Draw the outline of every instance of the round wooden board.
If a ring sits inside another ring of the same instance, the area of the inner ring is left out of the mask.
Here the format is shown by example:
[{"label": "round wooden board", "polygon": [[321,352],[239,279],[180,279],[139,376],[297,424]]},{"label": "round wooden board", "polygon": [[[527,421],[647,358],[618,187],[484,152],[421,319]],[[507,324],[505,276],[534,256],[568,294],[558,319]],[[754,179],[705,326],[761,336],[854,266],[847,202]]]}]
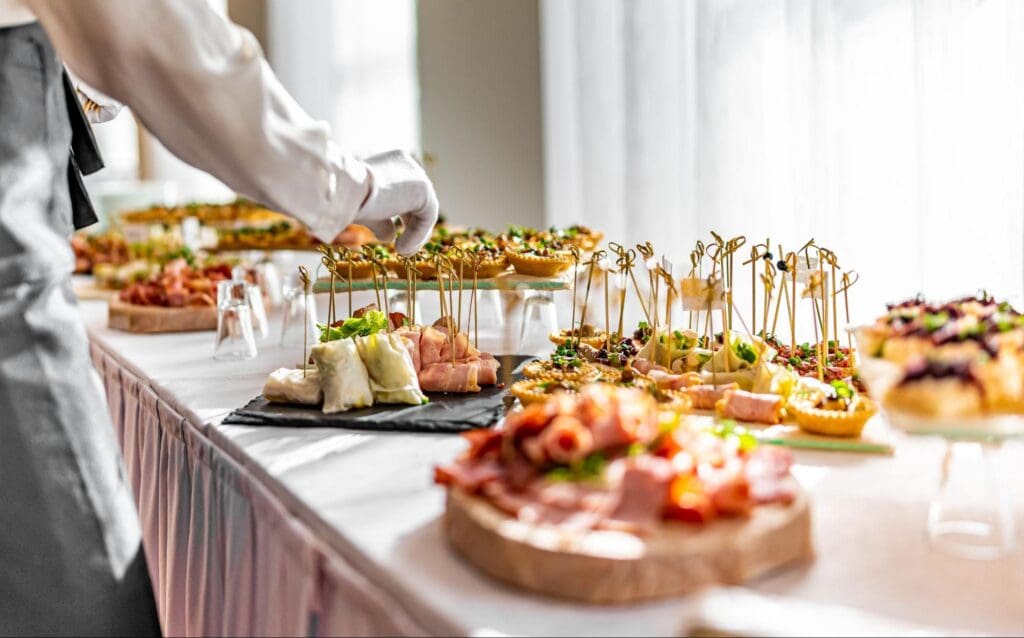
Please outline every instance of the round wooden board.
[{"label": "round wooden board", "polygon": [[813,556],[808,498],[793,482],[797,497],[789,506],[771,505],[756,507],[750,518],[721,520],[703,526],[664,522],[654,534],[644,537],[613,531],[568,532],[551,526],[529,524],[513,519],[481,498],[450,488],[443,524],[449,543],[470,562],[499,580],[543,594],[590,603],[622,603],[689,593],[708,585],[738,585],[793,562],[809,559]]},{"label": "round wooden board", "polygon": [[109,301],[108,310],[108,328],[137,333],[162,333],[217,330],[217,308],[212,306],[199,306],[179,308],[170,308],[129,304],[114,298]]}]

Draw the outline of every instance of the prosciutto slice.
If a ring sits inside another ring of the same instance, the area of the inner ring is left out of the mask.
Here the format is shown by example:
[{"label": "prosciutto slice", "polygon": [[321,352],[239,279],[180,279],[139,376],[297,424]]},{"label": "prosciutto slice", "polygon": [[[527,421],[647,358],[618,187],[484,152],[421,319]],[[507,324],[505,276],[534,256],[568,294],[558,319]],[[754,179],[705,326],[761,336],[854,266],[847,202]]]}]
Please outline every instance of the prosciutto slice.
[{"label": "prosciutto slice", "polygon": [[689,387],[684,390],[691,398],[695,409],[714,409],[717,402],[724,397],[728,391],[738,389],[738,384],[731,383],[717,386],[711,385],[698,385]]},{"label": "prosciutto slice", "polygon": [[[443,355],[447,340],[446,335],[433,327],[423,327],[420,340],[420,363],[423,368],[445,360]],[[450,356],[447,360],[450,362]]]},{"label": "prosciutto slice", "polygon": [[758,394],[736,389],[726,392],[717,408],[720,415],[724,417],[744,421],[771,424],[777,424],[780,420],[783,401],[782,397],[776,395]]},{"label": "prosciutto slice", "polygon": [[421,370],[418,376],[421,389],[428,392],[453,392],[458,393],[479,392],[481,388],[478,383],[478,366],[474,363],[457,363],[453,365],[449,362],[439,362],[428,365]]},{"label": "prosciutto slice", "polygon": [[660,519],[668,497],[668,491],[674,472],[670,461],[657,457],[643,456],[623,460],[624,469],[616,494],[615,502],[603,526],[608,527],[640,530],[651,529]]},{"label": "prosciutto slice", "polygon": [[421,355],[420,351],[422,334],[417,328],[403,327],[394,331],[401,338],[407,349],[412,359],[414,368],[419,372],[422,368]]},{"label": "prosciutto slice", "polygon": [[466,361],[477,363],[479,368],[478,377],[478,383],[481,385],[496,385],[498,382],[497,372],[500,367],[500,363],[489,353],[481,353],[479,358],[470,357]]}]

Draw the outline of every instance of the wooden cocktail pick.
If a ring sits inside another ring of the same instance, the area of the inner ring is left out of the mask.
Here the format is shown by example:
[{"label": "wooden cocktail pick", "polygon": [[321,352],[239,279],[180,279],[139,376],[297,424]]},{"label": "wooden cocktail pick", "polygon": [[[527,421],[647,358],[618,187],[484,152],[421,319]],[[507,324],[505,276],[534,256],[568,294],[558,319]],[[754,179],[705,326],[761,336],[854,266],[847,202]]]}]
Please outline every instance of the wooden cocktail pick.
[{"label": "wooden cocktail pick", "polygon": [[[842,279],[843,283],[841,291],[844,297],[845,316],[848,327],[850,323],[850,316],[848,298],[848,294],[849,288],[859,280],[859,274],[855,271],[843,272]],[[852,335],[848,333],[848,346],[852,354],[853,347],[852,342]]]},{"label": "wooden cocktail pick", "polygon": [[329,300],[328,304],[327,321],[328,326],[334,325],[335,317],[335,295],[336,273],[336,265],[333,252],[330,246],[324,245],[320,245],[317,250],[322,253],[321,262],[327,270],[330,276]]},{"label": "wooden cocktail pick", "polygon": [[586,316],[587,309],[593,276],[594,269],[598,262],[603,256],[603,251],[597,251],[592,254],[590,259],[586,264],[588,267],[587,283],[581,309],[580,323],[576,331],[576,350],[578,351]]},{"label": "wooden cocktail pick", "polygon": [[302,285],[303,303],[304,316],[303,319],[304,332],[303,345],[303,357],[302,361],[303,369],[303,377],[306,378],[306,371],[308,364],[308,331],[309,317],[308,298],[311,288],[311,278],[308,270],[304,265],[300,265],[298,269],[299,273],[299,279]]},{"label": "wooden cocktail pick", "polygon": [[573,260],[572,296],[571,303],[570,331],[572,330],[576,320],[575,310],[578,291],[579,266],[581,257],[579,248],[575,245],[570,245],[569,249]]}]

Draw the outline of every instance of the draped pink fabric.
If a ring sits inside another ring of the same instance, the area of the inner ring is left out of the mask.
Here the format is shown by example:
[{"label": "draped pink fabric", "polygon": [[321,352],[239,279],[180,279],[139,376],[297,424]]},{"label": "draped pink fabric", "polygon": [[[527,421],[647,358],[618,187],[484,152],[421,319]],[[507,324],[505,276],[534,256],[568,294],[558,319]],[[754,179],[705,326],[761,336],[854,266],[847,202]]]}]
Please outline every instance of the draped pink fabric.
[{"label": "draped pink fabric", "polygon": [[93,362],[103,378],[117,436],[141,520],[145,551],[165,634],[189,636],[216,635],[417,635],[426,633],[395,600],[360,573],[278,497],[257,472],[205,434],[209,428],[96,342],[92,346]]}]

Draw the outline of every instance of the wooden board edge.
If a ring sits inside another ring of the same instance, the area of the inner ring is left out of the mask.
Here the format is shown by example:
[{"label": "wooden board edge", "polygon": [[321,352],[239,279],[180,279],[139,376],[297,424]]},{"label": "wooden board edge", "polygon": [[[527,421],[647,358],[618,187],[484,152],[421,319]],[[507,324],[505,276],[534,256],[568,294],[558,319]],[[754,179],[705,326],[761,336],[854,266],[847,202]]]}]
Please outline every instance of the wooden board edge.
[{"label": "wooden board edge", "polygon": [[[640,555],[629,557],[600,556],[552,546],[552,530],[535,527],[536,538],[530,538],[529,526],[505,515],[483,499],[455,490],[449,490],[443,525],[447,541],[464,559],[494,578],[511,585],[561,599],[600,604],[622,604],[691,593],[711,584],[739,585],[783,567],[813,558],[809,501],[802,491],[790,506],[760,506],[750,520],[723,520],[698,528],[678,524],[645,541]],[[637,537],[627,534],[623,541],[636,543]],[[574,543],[566,534],[566,543],[579,545],[579,535]],[[585,534],[615,534],[606,532],[589,532]]]}]

